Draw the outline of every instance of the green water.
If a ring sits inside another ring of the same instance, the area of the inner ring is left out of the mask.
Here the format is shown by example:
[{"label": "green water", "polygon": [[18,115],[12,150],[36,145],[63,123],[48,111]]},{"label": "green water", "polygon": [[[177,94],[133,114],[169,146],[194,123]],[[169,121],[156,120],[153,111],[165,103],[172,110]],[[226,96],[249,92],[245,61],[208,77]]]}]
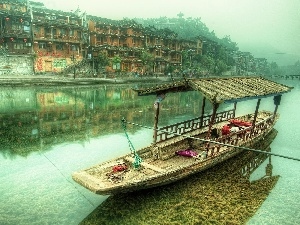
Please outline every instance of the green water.
[{"label": "green water", "polygon": [[[300,223],[300,194],[299,190],[300,186],[300,162],[277,157],[272,157],[273,169],[273,173],[281,176],[277,184],[261,207],[253,218],[251,218],[247,224],[252,225],[257,224],[277,224],[279,225],[284,224],[295,225]],[[295,88],[289,94],[284,95],[278,112],[280,113],[280,118],[274,127],[278,130],[278,134],[272,145],[272,152],[286,155],[300,159],[300,150],[299,146],[300,136],[299,124],[300,100],[300,80],[279,80],[280,82]]]},{"label": "green water", "polygon": [[[131,90],[131,86],[103,86],[96,89],[83,89],[73,88],[44,90],[35,88],[19,89],[1,89],[0,94],[1,99],[0,112],[1,141],[0,148],[0,224],[78,224],[83,220],[108,197],[95,195],[74,182],[71,177],[72,172],[83,169],[95,164],[128,152],[129,148],[120,121],[123,116],[128,120],[147,126],[153,126],[153,113],[152,106],[155,99],[151,97],[137,97]],[[277,157],[272,157],[273,174],[281,176],[278,182],[267,199],[258,210],[255,216],[249,220],[247,224],[298,224],[300,220],[300,195],[298,190],[300,186],[300,162]],[[298,145],[300,132],[297,124],[298,114],[300,110],[299,98],[300,94],[300,81],[277,80],[279,82],[295,87],[292,92],[284,95],[278,111],[281,116],[276,125],[278,134],[272,145],[272,152],[290,156],[300,158],[300,153]],[[196,93],[192,92],[178,95],[169,95],[162,103],[161,118],[160,125],[198,116],[201,108],[200,96]],[[128,132],[132,142],[137,149],[147,145],[152,141],[152,131],[145,128],[128,126]],[[238,103],[238,114],[255,110],[256,100],[245,103]],[[273,99],[263,99],[261,103],[262,108],[273,110]],[[210,112],[211,108],[207,105],[206,112]],[[223,108],[231,107],[225,104]],[[264,166],[257,170],[264,170]]]}]

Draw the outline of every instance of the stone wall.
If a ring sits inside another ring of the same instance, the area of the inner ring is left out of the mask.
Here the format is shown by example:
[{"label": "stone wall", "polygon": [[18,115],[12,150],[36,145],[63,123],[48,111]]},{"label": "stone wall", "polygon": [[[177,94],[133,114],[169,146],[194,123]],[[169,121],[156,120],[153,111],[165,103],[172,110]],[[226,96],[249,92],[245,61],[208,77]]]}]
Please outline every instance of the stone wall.
[{"label": "stone wall", "polygon": [[1,55],[0,58],[0,76],[3,75],[16,75],[14,76],[23,75],[32,75],[34,74],[33,67],[33,60],[32,56],[18,55]]}]

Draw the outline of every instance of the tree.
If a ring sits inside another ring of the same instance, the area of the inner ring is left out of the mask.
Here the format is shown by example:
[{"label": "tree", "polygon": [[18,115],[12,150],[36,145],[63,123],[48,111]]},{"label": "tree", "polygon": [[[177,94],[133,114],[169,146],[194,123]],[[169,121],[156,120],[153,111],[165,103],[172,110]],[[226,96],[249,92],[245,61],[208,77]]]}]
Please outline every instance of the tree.
[{"label": "tree", "polygon": [[148,72],[153,65],[154,63],[154,59],[153,55],[145,50],[144,50],[141,52],[140,59],[142,61],[143,67],[144,72]]},{"label": "tree", "polygon": [[201,61],[201,63],[202,67],[206,69],[209,73],[213,72],[215,63],[214,59],[210,56],[206,55],[203,55]]},{"label": "tree", "polygon": [[218,60],[220,59],[216,60],[215,67],[215,72],[217,75],[221,75],[223,72],[227,71],[227,67],[226,63],[222,60]]},{"label": "tree", "polygon": [[121,61],[122,61],[121,57],[117,56],[115,56],[112,60],[112,64],[113,64],[112,66],[115,71],[119,74],[120,74],[121,68]]},{"label": "tree", "polygon": [[108,54],[103,53],[105,52],[100,52],[97,57],[96,60],[97,64],[96,69],[98,73],[99,67],[101,68],[109,65],[110,60],[109,59],[107,55]]},{"label": "tree", "polygon": [[276,62],[272,62],[270,63],[269,72],[268,70],[269,75],[280,75],[282,72]]},{"label": "tree", "polygon": [[165,73],[166,75],[170,74],[171,76],[171,78],[174,71],[175,71],[175,67],[172,65],[168,65],[165,70]]}]

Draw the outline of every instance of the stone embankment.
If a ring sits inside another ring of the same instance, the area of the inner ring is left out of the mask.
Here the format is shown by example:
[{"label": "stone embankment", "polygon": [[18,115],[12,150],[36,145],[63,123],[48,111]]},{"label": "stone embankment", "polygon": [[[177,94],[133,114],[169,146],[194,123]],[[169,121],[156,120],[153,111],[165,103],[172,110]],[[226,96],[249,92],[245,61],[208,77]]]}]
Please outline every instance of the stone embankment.
[{"label": "stone embankment", "polygon": [[79,86],[85,86],[105,84],[118,84],[143,83],[160,83],[169,80],[168,78],[123,78],[125,79],[119,78],[77,78],[65,77],[43,76],[0,76],[0,86],[10,86],[14,87],[29,86]]}]

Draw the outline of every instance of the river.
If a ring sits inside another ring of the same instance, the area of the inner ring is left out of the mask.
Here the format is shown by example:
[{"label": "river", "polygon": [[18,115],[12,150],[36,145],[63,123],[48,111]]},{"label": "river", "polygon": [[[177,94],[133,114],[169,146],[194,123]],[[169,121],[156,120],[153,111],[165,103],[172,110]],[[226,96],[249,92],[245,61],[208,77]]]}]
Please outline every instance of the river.
[{"label": "river", "polygon": [[[71,177],[72,173],[127,152],[129,152],[128,141],[120,123],[123,117],[129,121],[149,127],[153,126],[153,96],[139,97],[131,90],[139,85],[103,85],[98,87],[88,88],[69,87],[47,88],[36,87],[12,88],[6,87],[0,89],[0,125],[1,129],[0,154],[0,224],[78,224],[83,220],[98,206],[108,197],[94,194],[74,182]],[[300,194],[298,190],[300,186],[300,162],[278,157],[272,157],[273,174],[280,175],[279,181],[253,217],[249,220],[247,224],[298,224],[300,220]],[[300,158],[300,152],[298,147],[300,132],[297,125],[300,108],[300,80],[275,80],[279,82],[295,88],[291,92],[283,95],[281,104],[278,110],[281,116],[275,127],[279,132],[272,144],[272,152],[293,157]],[[162,104],[160,119],[160,126],[178,121],[199,116],[201,108],[201,96],[196,92],[169,94]],[[148,145],[152,140],[152,130],[136,126],[128,125],[127,130],[130,140],[136,149]],[[256,101],[249,101],[242,103],[238,103],[238,114],[255,111]],[[261,105],[270,110],[274,110],[273,99],[262,99]],[[208,104],[205,109],[207,114],[211,112],[211,108]],[[223,109],[230,106],[222,105]]]}]

